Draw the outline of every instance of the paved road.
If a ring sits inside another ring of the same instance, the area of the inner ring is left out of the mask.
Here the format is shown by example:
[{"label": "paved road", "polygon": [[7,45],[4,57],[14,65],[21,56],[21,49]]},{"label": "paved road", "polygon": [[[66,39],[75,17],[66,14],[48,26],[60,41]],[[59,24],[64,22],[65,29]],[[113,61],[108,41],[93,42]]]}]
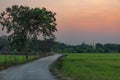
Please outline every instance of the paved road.
[{"label": "paved road", "polygon": [[50,64],[57,59],[60,55],[59,54],[55,54],[55,55],[43,58],[40,59],[29,63],[23,65],[10,68],[6,70],[0,72],[0,80],[54,80],[54,77],[50,74],[49,69]]}]

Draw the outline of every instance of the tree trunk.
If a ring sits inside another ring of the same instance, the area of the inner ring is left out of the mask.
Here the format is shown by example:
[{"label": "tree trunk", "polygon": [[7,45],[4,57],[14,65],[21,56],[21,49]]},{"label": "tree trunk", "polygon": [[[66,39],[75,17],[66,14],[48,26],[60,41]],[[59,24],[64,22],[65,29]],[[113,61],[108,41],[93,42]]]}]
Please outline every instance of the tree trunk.
[{"label": "tree trunk", "polygon": [[26,51],[25,55],[27,63],[28,61],[28,53]]},{"label": "tree trunk", "polygon": [[25,54],[26,60],[28,63],[28,40],[26,40],[25,47]]}]

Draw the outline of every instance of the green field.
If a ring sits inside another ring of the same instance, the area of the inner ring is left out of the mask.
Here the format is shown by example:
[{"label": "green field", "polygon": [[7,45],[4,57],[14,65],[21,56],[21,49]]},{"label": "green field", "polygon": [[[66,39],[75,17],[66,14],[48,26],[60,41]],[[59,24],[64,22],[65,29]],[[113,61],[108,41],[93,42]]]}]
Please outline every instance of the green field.
[{"label": "green field", "polygon": [[[8,67],[11,66],[19,64],[26,63],[27,62],[25,56],[21,55],[0,55],[0,70]],[[38,58],[39,57],[31,55],[27,58],[30,59],[27,61],[31,61],[34,60]]]},{"label": "green field", "polygon": [[68,54],[68,56],[62,59],[64,60],[60,63],[59,62],[59,67],[58,65],[59,69],[60,73],[61,73],[67,77],[69,77],[73,80],[120,80],[120,54],[114,53],[115,54],[110,53],[112,54],[91,54],[88,53],[84,54]]}]

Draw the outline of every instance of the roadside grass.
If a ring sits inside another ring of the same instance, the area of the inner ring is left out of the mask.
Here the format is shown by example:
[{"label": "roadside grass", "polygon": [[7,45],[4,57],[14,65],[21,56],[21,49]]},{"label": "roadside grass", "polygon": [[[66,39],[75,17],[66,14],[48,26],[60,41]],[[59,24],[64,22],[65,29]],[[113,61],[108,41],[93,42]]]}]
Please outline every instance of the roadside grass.
[{"label": "roadside grass", "polygon": [[72,53],[73,54],[68,54],[68,56],[63,58],[61,62],[55,65],[59,65],[55,67],[58,69],[59,73],[63,74],[64,76],[69,77],[73,80],[120,80],[120,54],[116,53],[105,54],[101,53],[100,54],[94,53],[96,54],[92,53],[94,54],[88,53],[84,54]]},{"label": "roadside grass", "polygon": [[[0,70],[4,69],[10,66],[21,64],[26,63],[27,62],[25,56],[23,55],[0,55]],[[32,61],[39,58],[38,56],[33,55],[29,55],[28,58],[29,56],[28,61]]]}]

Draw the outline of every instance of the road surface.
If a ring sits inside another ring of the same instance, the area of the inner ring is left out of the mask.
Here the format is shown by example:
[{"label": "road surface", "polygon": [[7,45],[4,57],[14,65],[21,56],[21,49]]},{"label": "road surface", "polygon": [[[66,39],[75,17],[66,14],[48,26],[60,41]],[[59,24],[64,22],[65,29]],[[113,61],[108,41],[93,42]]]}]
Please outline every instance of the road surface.
[{"label": "road surface", "polygon": [[37,60],[29,63],[14,67],[12,67],[6,70],[1,71],[0,74],[0,80],[54,80],[54,77],[50,74],[49,70],[50,64],[54,61],[61,55],[58,54],[57,54],[43,58]]}]

